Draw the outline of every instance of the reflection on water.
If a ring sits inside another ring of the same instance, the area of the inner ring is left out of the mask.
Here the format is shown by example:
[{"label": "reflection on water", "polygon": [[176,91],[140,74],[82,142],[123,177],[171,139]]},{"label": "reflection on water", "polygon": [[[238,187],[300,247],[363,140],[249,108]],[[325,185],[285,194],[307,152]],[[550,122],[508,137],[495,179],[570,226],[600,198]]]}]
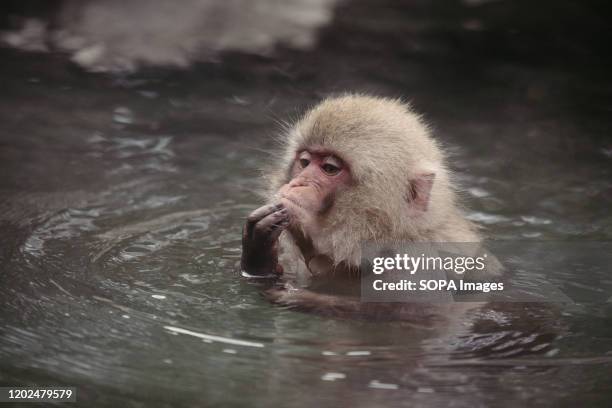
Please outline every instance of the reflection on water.
[{"label": "reflection on water", "polygon": [[[186,71],[159,71],[120,77],[85,74],[59,56],[1,50],[5,89],[0,96],[0,378],[1,384],[76,385],[82,406],[199,406],[219,403],[254,406],[394,406],[510,406],[517,403],[552,405],[604,405],[610,397],[611,310],[608,302],[556,306],[501,304],[473,312],[447,330],[426,330],[395,323],[327,319],[270,306],[259,296],[257,288],[239,279],[234,267],[240,256],[240,235],[243,217],[257,205],[257,170],[268,158],[276,123],[326,94],[347,89],[408,96],[435,126],[435,133],[448,145],[471,211],[469,217],[481,223],[492,238],[519,240],[611,240],[612,171],[609,114],[595,102],[587,108],[571,101],[599,101],[603,74],[571,66],[541,65],[537,69],[509,60],[483,60],[473,54],[454,70],[458,55],[439,56],[447,38],[438,34],[441,27],[458,31],[457,38],[478,43],[479,30],[491,23],[483,13],[480,26],[461,22],[480,2],[463,2],[457,21],[423,4],[403,10],[356,1],[337,9],[332,26],[321,33],[321,43],[309,53],[281,49],[270,59],[239,54]],[[576,293],[599,300],[612,283],[608,269],[591,275],[578,268],[567,273]],[[520,40],[501,44],[521,55]],[[408,20],[405,40],[395,33]],[[505,2],[483,3],[483,7],[502,7]],[[433,23],[414,25],[427,14]]]}]

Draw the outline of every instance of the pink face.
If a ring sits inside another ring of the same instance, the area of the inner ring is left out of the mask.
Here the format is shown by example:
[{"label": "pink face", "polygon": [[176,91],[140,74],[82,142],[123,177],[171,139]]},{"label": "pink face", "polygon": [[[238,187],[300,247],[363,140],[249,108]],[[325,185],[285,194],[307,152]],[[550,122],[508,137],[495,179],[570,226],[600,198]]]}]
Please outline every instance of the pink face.
[{"label": "pink face", "polygon": [[279,190],[282,204],[289,210],[290,214],[302,219],[324,214],[333,206],[335,195],[340,189],[349,185],[351,176],[348,166],[341,159],[325,149],[319,148],[308,148],[297,153],[291,171],[291,180]]}]

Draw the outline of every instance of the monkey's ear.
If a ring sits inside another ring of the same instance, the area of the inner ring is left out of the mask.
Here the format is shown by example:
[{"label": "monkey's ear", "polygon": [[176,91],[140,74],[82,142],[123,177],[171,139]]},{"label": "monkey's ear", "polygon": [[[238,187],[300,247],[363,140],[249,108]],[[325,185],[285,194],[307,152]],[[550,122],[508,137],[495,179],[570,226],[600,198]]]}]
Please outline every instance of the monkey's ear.
[{"label": "monkey's ear", "polygon": [[407,200],[412,210],[416,212],[426,212],[428,208],[431,190],[435,179],[435,173],[422,173],[410,181],[408,191],[408,195]]}]

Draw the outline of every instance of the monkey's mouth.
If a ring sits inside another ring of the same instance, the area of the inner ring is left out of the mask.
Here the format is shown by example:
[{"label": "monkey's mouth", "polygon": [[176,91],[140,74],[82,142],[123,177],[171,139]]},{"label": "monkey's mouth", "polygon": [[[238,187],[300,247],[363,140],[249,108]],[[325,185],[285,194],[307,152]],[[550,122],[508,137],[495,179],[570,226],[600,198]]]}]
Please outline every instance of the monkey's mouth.
[{"label": "monkey's mouth", "polygon": [[307,206],[304,205],[294,198],[289,196],[285,194],[281,194],[279,198],[284,199],[288,201],[300,209],[307,212],[312,212],[313,210]]},{"label": "monkey's mouth", "polygon": [[306,210],[306,208],[304,208],[304,206],[295,199],[284,194],[281,194],[280,198],[283,199],[284,199],[290,202],[298,207],[302,208],[302,209]]}]

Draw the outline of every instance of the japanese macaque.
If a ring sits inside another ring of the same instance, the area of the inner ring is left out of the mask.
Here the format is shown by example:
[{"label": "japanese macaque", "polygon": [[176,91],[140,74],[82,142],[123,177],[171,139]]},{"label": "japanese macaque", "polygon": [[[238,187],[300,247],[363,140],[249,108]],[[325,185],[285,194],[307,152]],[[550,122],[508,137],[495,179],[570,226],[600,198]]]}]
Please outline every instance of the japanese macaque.
[{"label": "japanese macaque", "polygon": [[358,286],[362,242],[398,241],[409,242],[477,242],[481,239],[476,226],[466,219],[458,205],[443,151],[419,116],[412,112],[409,106],[397,100],[357,95],[349,95],[327,99],[309,111],[286,132],[282,159],[275,163],[266,178],[268,203],[249,214],[243,234],[243,250],[241,264],[243,275],[254,277],[275,277],[280,282],[266,292],[271,301],[295,308],[335,316],[365,316],[377,318],[405,319],[417,321],[438,314],[424,304],[380,303],[361,302],[358,296],[347,294],[348,288]]}]

